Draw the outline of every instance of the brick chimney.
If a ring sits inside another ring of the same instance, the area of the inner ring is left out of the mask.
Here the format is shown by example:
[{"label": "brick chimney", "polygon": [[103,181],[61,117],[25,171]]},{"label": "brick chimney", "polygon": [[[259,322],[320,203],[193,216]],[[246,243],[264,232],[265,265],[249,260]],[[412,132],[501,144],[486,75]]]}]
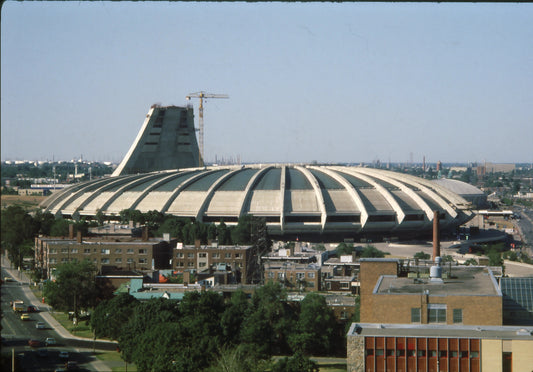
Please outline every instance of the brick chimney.
[{"label": "brick chimney", "polygon": [[77,231],[77,239],[76,237],[77,243],[81,244],[82,242],[82,231]]}]

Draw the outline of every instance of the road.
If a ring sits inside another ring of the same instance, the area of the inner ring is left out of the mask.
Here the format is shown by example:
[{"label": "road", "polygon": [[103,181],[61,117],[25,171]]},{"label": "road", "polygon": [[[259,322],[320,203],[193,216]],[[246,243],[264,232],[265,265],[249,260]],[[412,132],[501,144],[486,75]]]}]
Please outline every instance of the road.
[{"label": "road", "polygon": [[[41,304],[30,290],[27,278],[14,270],[10,270],[2,259],[2,278],[11,278],[10,282],[5,280],[1,287],[2,331],[2,351],[13,350],[25,371],[53,371],[57,368],[64,366],[65,361],[59,358],[59,351],[69,351],[69,361],[76,361],[83,371],[107,371],[111,369],[93,355],[96,350],[116,350],[116,344],[105,340],[97,341],[73,336],[53,318],[47,305]],[[31,320],[26,321],[20,320],[20,314],[14,312],[10,306],[10,301],[23,300],[25,306],[32,305],[39,307],[39,312],[30,314]],[[54,337],[58,343],[56,346],[32,348],[28,344],[28,339],[36,339],[42,342],[47,337]],[[36,329],[35,325],[40,321],[45,323],[46,329]],[[47,349],[47,356],[39,356],[37,352],[40,349]]]}]

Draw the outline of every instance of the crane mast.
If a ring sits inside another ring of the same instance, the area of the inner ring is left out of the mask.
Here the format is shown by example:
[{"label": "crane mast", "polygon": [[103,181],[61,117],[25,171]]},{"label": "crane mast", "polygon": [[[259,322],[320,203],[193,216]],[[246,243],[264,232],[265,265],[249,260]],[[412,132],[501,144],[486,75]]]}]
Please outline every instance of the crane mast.
[{"label": "crane mast", "polygon": [[199,98],[199,158],[199,165],[202,166],[204,165],[204,130],[203,107],[203,98],[229,98],[229,96],[225,94],[215,94],[207,93],[203,91],[192,93],[186,96],[187,101],[193,98]]}]

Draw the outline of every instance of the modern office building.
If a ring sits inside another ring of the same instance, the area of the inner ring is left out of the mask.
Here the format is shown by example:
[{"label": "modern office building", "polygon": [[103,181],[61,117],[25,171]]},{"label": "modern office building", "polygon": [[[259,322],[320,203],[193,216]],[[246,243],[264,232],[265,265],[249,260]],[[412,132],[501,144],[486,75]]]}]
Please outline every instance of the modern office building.
[{"label": "modern office building", "polygon": [[443,371],[450,372],[462,371],[475,372],[531,372],[533,364],[533,327],[493,326],[439,325],[420,324],[416,325],[378,323],[353,323],[347,335],[347,372],[378,372],[392,371],[403,372],[412,371],[439,372]]}]

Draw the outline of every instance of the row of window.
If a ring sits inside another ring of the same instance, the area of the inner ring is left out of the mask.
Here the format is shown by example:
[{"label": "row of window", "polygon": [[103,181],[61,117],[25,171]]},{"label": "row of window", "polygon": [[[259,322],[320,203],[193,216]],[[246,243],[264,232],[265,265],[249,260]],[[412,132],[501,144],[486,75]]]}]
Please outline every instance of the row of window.
[{"label": "row of window", "polygon": [[[447,323],[447,309],[445,304],[428,304],[428,323]],[[411,323],[421,323],[421,308],[411,308]],[[453,309],[453,323],[458,324],[463,323],[463,318],[462,309]]]},{"label": "row of window", "polygon": [[[297,280],[305,280],[305,272],[297,272],[296,275]],[[276,277],[276,272],[272,271],[268,271],[268,278],[272,279]],[[285,273],[283,272],[277,272],[277,277],[278,279],[283,280],[285,277]],[[315,272],[308,272],[307,274],[307,278],[312,279],[316,278],[315,277]]]},{"label": "row of window", "polygon": [[[70,258],[63,257],[65,258],[61,258],[60,262],[62,263],[73,262],[78,262],[77,258]],[[100,261],[101,264],[110,264],[111,262],[109,258],[101,258]],[[139,258],[137,262],[141,264],[145,264],[147,263],[147,259],[143,258]],[[50,264],[57,264],[57,259],[52,257],[49,261]],[[122,258],[115,258],[114,263],[119,264],[123,262]],[[125,261],[129,264],[132,264],[136,261],[132,258],[129,258]],[[98,259],[94,257],[93,261],[96,265],[98,263]]]},{"label": "row of window", "polygon": [[[195,268],[195,263],[192,261],[188,261],[185,265],[185,262],[183,261],[177,261],[176,263],[176,267],[182,267]],[[207,263],[205,262],[199,262],[198,264],[198,268],[203,268],[207,267]],[[236,263],[236,267],[237,266],[241,268],[243,267],[243,264],[241,263]],[[230,266],[230,264],[226,264],[229,266]]]},{"label": "row of window", "polygon": [[[195,253],[190,252],[186,254],[182,252],[178,252],[176,255],[176,258],[186,258],[184,257],[191,258],[191,259],[195,257]],[[216,259],[221,258],[221,254],[217,252],[212,252],[211,257]],[[198,257],[201,258],[207,258],[207,253],[203,252],[202,253],[198,253]],[[224,258],[229,259],[227,258],[231,259],[232,257],[232,253],[224,253]],[[240,259],[242,258],[242,254],[240,253],[235,253],[234,256],[235,259]]]},{"label": "row of window", "polygon": [[[407,350],[407,357],[427,357],[452,358],[479,358],[479,351],[467,351],[429,350]],[[398,350],[390,349],[366,349],[366,356],[374,356],[381,357],[385,356],[390,357],[406,357],[406,349],[396,349]]]},{"label": "row of window", "polygon": [[[91,253],[91,248],[84,248],[83,252],[84,254],[97,253],[99,249],[93,248]],[[106,255],[111,254],[111,250],[107,248],[100,249],[100,253]],[[137,254],[147,254],[147,249],[139,248]],[[57,248],[49,248],[49,254],[57,254]],[[127,254],[134,254],[136,251],[132,248],[128,248],[126,251]],[[62,254],[69,254],[69,248],[62,248],[61,251]],[[114,251],[115,254],[122,254],[122,249],[117,247]],[[79,253],[78,248],[71,248],[70,253]]]}]

